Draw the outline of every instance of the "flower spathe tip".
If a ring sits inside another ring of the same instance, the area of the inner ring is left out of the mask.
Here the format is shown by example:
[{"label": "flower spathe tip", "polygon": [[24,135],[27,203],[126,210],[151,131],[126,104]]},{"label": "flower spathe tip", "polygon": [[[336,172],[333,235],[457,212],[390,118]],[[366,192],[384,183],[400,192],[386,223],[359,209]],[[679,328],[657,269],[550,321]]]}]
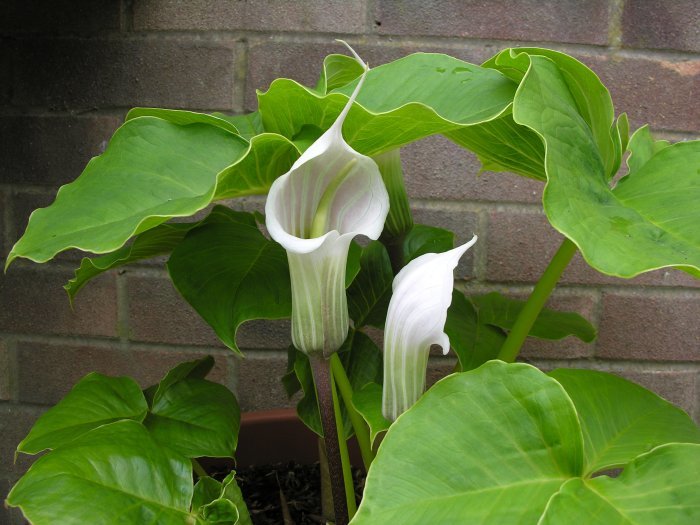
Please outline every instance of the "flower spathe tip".
[{"label": "flower spathe tip", "polygon": [[469,242],[443,253],[431,253],[420,256],[409,263],[397,274],[392,285],[393,293],[390,301],[385,328],[384,359],[384,381],[382,411],[385,417],[392,421],[416,402],[425,389],[425,377],[430,347],[434,344],[439,345],[445,354],[450,350],[449,338],[444,331],[448,308],[451,303],[454,283],[453,272],[461,257],[478,240],[475,235]]}]

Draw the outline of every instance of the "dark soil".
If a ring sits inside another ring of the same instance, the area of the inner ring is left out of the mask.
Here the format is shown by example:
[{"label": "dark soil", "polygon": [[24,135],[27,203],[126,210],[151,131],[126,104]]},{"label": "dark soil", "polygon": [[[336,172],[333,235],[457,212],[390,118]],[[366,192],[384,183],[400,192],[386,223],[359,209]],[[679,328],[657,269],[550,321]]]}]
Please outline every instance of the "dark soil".
[{"label": "dark soil", "polygon": [[[237,470],[236,477],[254,525],[317,525],[326,523],[322,516],[321,503],[320,475],[319,464],[304,465],[292,462],[270,465],[247,467]],[[364,483],[365,473],[359,469],[353,469],[353,476],[355,484],[356,500],[359,501]],[[221,475],[213,477],[223,478],[227,473]]]}]

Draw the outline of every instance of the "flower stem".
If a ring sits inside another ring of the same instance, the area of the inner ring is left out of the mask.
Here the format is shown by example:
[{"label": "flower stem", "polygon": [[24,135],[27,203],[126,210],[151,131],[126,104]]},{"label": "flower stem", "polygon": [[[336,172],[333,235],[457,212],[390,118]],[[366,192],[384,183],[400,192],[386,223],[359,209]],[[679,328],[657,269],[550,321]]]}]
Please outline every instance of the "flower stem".
[{"label": "flower stem", "polygon": [[331,368],[331,384],[332,396],[337,436],[339,446],[344,486],[349,519],[352,519],[355,514],[357,509],[354,491],[354,486],[348,450],[340,408],[332,367]]},{"label": "flower stem", "polygon": [[332,372],[335,384],[339,390],[353,426],[360,450],[366,471],[374,458],[374,453],[371,448],[370,435],[368,427],[364,419],[356,410],[352,402],[353,390],[341,361],[337,354],[333,354],[330,359]]},{"label": "flower stem", "polygon": [[332,378],[329,363],[320,353],[309,355],[318,401],[326,451],[334,507],[335,525],[347,525],[349,520],[347,502],[344,494],[345,490],[341,455],[335,416],[333,409]]},{"label": "flower stem", "polygon": [[532,293],[520,313],[500,351],[498,358],[506,362],[513,362],[517,357],[525,340],[540,312],[546,303],[562,274],[577,250],[576,244],[565,238],[534,288]]},{"label": "flower stem", "polygon": [[196,459],[192,458],[191,461],[194,472],[196,473],[198,478],[207,477],[208,475],[207,473],[201,465]]}]

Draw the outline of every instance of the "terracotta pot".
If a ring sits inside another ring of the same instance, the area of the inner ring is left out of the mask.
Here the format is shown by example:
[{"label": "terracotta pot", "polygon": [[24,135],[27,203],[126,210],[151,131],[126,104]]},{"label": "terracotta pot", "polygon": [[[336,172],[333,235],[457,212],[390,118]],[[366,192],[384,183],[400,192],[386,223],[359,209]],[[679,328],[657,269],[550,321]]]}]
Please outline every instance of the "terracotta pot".
[{"label": "terracotta pot", "polygon": [[[243,413],[241,417],[241,425],[235,463],[238,468],[254,465],[273,464],[294,461],[300,464],[310,464],[318,461],[318,436],[304,425],[297,415],[294,408]],[[353,437],[348,443],[352,465],[361,466],[362,462],[356,441]],[[206,469],[229,465],[233,468],[232,460],[207,458],[200,460]]]}]

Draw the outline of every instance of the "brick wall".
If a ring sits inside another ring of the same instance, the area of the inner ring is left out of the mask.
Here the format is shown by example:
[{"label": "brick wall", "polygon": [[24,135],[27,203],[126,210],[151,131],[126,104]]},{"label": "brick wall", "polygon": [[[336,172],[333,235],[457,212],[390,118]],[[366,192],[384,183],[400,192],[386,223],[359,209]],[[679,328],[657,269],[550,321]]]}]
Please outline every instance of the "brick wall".
[{"label": "brick wall", "polygon": [[[333,38],[345,38],[374,66],[414,51],[439,51],[477,63],[510,45],[540,45],[566,51],[591,66],[611,90],[618,112],[628,111],[633,129],[648,121],[660,135],[676,140],[696,137],[700,126],[700,4],[694,0],[476,0],[310,0],[292,1],[270,0],[56,0],[49,2],[6,0],[0,8],[0,250],[3,257],[23,231],[31,209],[49,204],[58,186],[75,179],[91,156],[99,154],[129,108],[140,105],[240,112],[255,109],[255,88],[264,89],[275,77],[286,76],[308,83],[314,82],[325,54],[342,51]],[[161,265],[150,263],[105,275],[86,287],[71,310],[62,287],[80,257],[67,253],[43,267],[19,261],[0,280],[0,479],[5,487],[25,469],[27,461],[12,465],[12,450],[41,411],[64,395],[77,379],[89,371],[133,375],[144,384],[157,380],[166,368],[183,359],[210,353],[218,359],[214,377],[236,390],[244,410],[289,406],[277,379],[285,367],[285,347],[289,341],[287,323],[252,323],[240,334],[248,359],[236,359],[174,291]],[[597,274],[576,258],[552,301],[554,307],[576,309],[600,328],[599,341],[587,346],[571,339],[558,343],[528,343],[526,358],[543,367],[575,366],[614,371],[648,386],[700,419],[700,282],[673,270],[660,270],[626,282]],[[408,147],[403,154],[408,187],[418,221],[452,228],[463,241],[476,230],[481,240],[458,273],[475,293],[495,289],[517,295],[525,294],[561,241],[540,212],[541,184],[510,174],[477,174],[476,158],[439,136]],[[452,358],[434,361],[431,377],[452,368]]]}]

